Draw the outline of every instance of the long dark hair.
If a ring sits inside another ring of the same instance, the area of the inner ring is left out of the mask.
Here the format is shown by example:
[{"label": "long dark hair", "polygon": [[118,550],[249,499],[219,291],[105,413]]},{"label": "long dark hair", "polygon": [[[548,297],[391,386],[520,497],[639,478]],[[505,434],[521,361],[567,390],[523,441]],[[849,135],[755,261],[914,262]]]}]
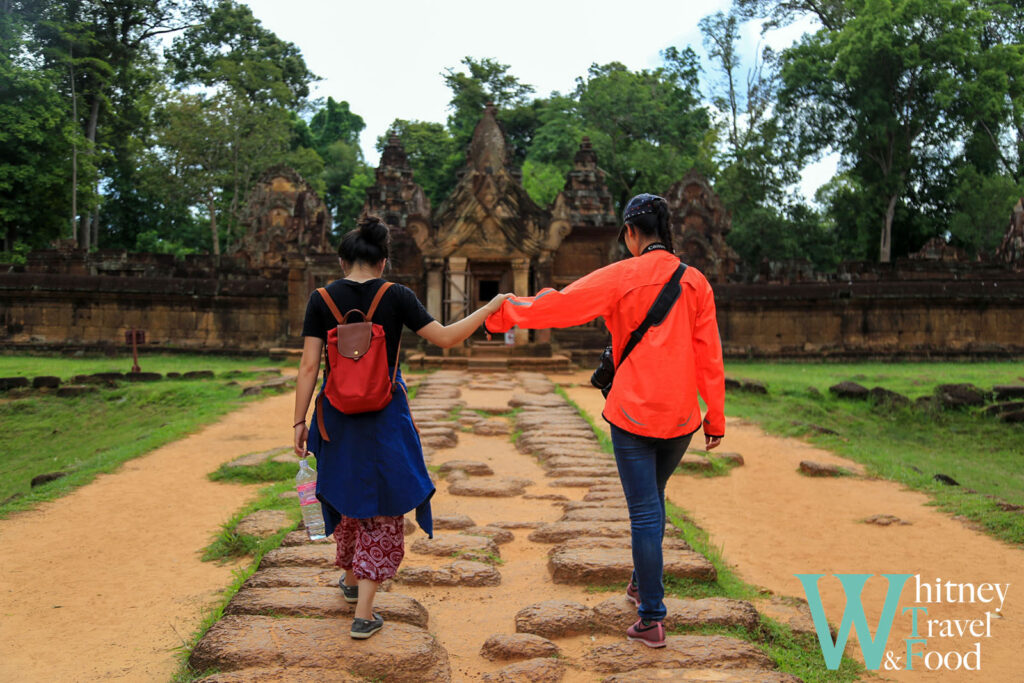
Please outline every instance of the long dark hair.
[{"label": "long dark hair", "polygon": [[357,227],[346,234],[339,245],[338,254],[342,260],[350,264],[361,262],[368,265],[375,265],[388,258],[390,243],[390,232],[387,225],[376,215],[367,215],[358,222]]},{"label": "long dark hair", "polygon": [[643,234],[649,237],[655,237],[667,247],[669,251],[674,253],[671,231],[669,225],[669,211],[667,203],[663,198],[658,197],[653,203],[654,212],[636,215],[628,220],[628,224],[633,226]]}]

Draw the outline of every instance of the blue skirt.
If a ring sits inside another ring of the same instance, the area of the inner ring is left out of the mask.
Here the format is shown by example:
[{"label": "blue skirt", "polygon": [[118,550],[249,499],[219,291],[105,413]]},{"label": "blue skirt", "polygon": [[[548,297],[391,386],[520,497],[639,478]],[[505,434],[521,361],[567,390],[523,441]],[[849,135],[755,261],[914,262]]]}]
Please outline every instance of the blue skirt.
[{"label": "blue skirt", "polygon": [[402,385],[396,389],[390,403],[380,411],[348,415],[336,410],[324,396],[319,404],[329,441],[324,440],[319,431],[316,410],[312,418],[307,444],[308,450],[316,456],[317,472],[317,496],[321,503],[327,536],[331,534],[343,516],[353,518],[368,518],[378,516],[401,516],[415,509],[417,523],[432,538],[432,517],[430,501],[435,489],[425,465],[421,442],[413,422],[403,377],[399,371],[396,382]]}]

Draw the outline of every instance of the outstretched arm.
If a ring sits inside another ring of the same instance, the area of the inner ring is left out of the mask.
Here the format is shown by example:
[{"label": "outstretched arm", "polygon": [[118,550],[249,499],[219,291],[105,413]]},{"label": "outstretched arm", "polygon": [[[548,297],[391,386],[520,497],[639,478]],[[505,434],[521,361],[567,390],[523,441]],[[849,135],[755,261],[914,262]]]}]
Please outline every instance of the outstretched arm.
[{"label": "outstretched arm", "polygon": [[449,348],[462,342],[472,334],[488,316],[500,309],[503,302],[513,296],[510,294],[499,294],[487,304],[463,319],[445,326],[434,320],[415,332],[431,343],[443,348]]},{"label": "outstretched arm", "polygon": [[570,284],[561,291],[546,287],[533,297],[511,297],[499,311],[488,317],[485,324],[489,332],[504,332],[517,325],[525,329],[540,329],[570,327],[588,322],[607,313],[612,303],[618,299],[619,284],[616,278],[616,263],[589,274]]}]

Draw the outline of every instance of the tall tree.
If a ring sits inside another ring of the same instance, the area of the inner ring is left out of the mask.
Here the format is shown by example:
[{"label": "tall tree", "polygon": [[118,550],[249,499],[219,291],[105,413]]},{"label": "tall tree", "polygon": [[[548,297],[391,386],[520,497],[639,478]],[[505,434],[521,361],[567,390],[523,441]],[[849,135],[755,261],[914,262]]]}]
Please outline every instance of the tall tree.
[{"label": "tall tree", "polygon": [[816,266],[826,268],[834,265],[836,256],[831,235],[825,230],[819,215],[791,190],[799,180],[799,160],[777,117],[772,112],[778,85],[776,57],[768,47],[764,49],[744,75],[741,69],[739,15],[719,13],[703,18],[699,23],[705,46],[718,77],[712,80],[712,103],[715,113],[715,124],[721,138],[717,156],[719,168],[715,176],[715,188],[734,218],[728,240],[754,274],[762,261],[811,260]]},{"label": "tall tree", "polygon": [[923,0],[864,0],[841,5],[853,15],[837,28],[823,28],[784,51],[780,103],[806,151],[817,154],[833,148],[842,152],[844,165],[858,176],[861,186],[879,201],[879,260],[886,263],[892,257],[894,237],[899,241],[899,252],[911,248],[912,235],[892,233],[897,207],[923,169],[927,150],[949,145],[955,142],[958,122],[950,113],[955,102],[964,95],[961,74],[968,54],[973,51],[979,28],[976,15],[964,0],[934,3]]},{"label": "tall tree", "polygon": [[663,52],[664,65],[652,70],[631,71],[619,62],[591,66],[586,77],[577,79],[576,97],[584,131],[591,139],[602,167],[607,171],[610,188],[621,210],[631,195],[641,192],[662,192],[690,168],[696,166],[705,173],[710,170],[710,119],[707,109],[702,105],[698,85],[697,56],[688,48],[682,51],[670,48]]},{"label": "tall tree", "polygon": [[70,209],[70,189],[67,182],[69,152],[76,134],[58,89],[64,78],[63,70],[58,67],[45,67],[32,61],[29,28],[25,21],[26,9],[22,3],[4,2],[0,7],[0,139],[0,234],[3,240],[2,251],[12,252],[19,243],[34,247],[44,247],[50,240],[68,235],[66,215]]},{"label": "tall tree", "polygon": [[[176,37],[166,55],[176,84],[204,87],[203,110],[210,120],[208,146],[217,150],[195,150],[203,156],[217,158],[217,171],[204,170],[204,177],[216,177],[217,187],[206,207],[212,223],[230,240],[237,239],[244,195],[256,176],[271,164],[298,158],[317,163],[322,171],[322,160],[290,145],[294,132],[292,113],[305,107],[310,82],[316,78],[308,69],[297,47],[279,38],[256,19],[249,8],[230,0],[220,0],[202,24],[191,27]],[[186,166],[205,166],[205,161],[192,158],[193,163],[183,162]],[[219,212],[224,220],[216,219]]]}]

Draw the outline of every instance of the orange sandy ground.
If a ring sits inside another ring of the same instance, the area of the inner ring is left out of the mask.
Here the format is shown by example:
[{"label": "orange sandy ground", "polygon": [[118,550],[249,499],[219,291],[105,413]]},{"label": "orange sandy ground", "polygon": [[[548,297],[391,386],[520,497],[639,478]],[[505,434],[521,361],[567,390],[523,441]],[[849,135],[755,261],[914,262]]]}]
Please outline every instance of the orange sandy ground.
[{"label": "orange sandy ground", "polygon": [[[290,435],[282,420],[290,416],[292,396],[284,395],[253,403],[196,434],[129,463],[64,498],[0,522],[0,680],[166,680],[177,666],[171,651],[195,629],[203,610],[231,580],[231,566],[199,562],[199,553],[218,526],[254,496],[255,487],[210,483],[205,474],[238,455],[281,445]],[[888,675],[894,680],[947,681],[1022,681],[1017,655],[1024,638],[1022,552],[969,529],[945,514],[925,506],[928,498],[887,481],[856,479],[809,479],[795,473],[802,458],[858,466],[798,441],[767,436],[757,428],[732,419],[722,449],[742,453],[747,465],[720,479],[674,475],[667,494],[707,530],[743,579],[782,595],[803,596],[794,573],[919,573],[926,580],[1011,583],[1002,618],[993,621],[991,638],[982,639],[982,672],[975,674],[916,671]],[[523,606],[543,599],[562,598],[593,604],[609,596],[551,583],[546,567],[547,546],[527,542],[528,530],[515,530],[516,541],[501,548],[503,585],[493,588],[397,588],[428,607],[432,630],[448,649],[455,674],[469,680],[496,667],[478,657],[479,646],[490,633],[514,632],[514,613]],[[506,439],[462,433],[458,447],[435,453],[434,464],[457,458],[490,461],[498,476],[525,476],[538,483],[531,491],[548,490],[579,499],[585,490],[549,488],[536,461],[518,453]],[[544,500],[451,498],[442,482],[435,500],[435,514],[467,513],[478,523],[519,519],[555,520],[562,511]],[[933,605],[928,616],[934,619],[977,618],[985,613],[984,606]],[[820,582],[826,613],[836,622],[845,602],[837,579]],[[885,587],[882,580],[872,578],[864,591],[869,623],[875,626]],[[579,386],[568,394],[587,411],[598,417],[603,402],[597,391]],[[566,654],[573,657],[594,644],[616,640],[612,635],[559,640]],[[858,521],[877,513],[893,514],[913,523],[908,526],[874,527]],[[975,638],[930,639],[926,650],[967,650]],[[890,650],[908,633],[909,617],[896,619]],[[551,376],[555,381],[585,383],[590,372]],[[438,562],[409,552],[407,565]],[[566,681],[592,680],[585,673],[569,670]],[[908,587],[902,605],[913,601]]]},{"label": "orange sandy ground", "polygon": [[[796,574],[864,573],[877,575],[866,583],[863,602],[872,632],[877,625],[887,585],[880,573],[921,575],[921,582],[988,583],[1011,583],[1000,618],[992,618],[990,638],[961,637],[939,638],[939,627],[919,651],[966,652],[981,642],[981,672],[924,670],[920,658],[915,658],[914,671],[878,671],[879,676],[892,680],[928,682],[953,681],[1024,682],[1021,648],[1024,644],[1024,551],[988,537],[929,505],[927,496],[890,481],[858,478],[820,479],[797,474],[800,460],[834,463],[858,472],[864,469],[856,463],[794,439],[766,435],[759,427],[731,418],[720,450],[742,453],[746,464],[725,477],[712,478],[675,474],[668,484],[666,497],[689,512],[744,580],[780,595],[805,597]],[[923,620],[984,619],[986,611],[995,612],[996,604],[934,604],[919,619]],[[819,583],[826,615],[838,627],[846,600],[838,579],[828,576]],[[599,418],[604,399],[587,385],[568,389],[568,395],[607,429],[607,423]],[[905,664],[911,612],[896,618],[887,646]],[[892,514],[912,524],[882,527],[860,521],[876,514]],[[554,381],[588,383],[590,372],[550,376]],[[916,604],[913,578],[899,600],[901,608]],[[863,661],[853,636],[846,652]],[[703,436],[698,431],[691,446],[703,448]]]}]

